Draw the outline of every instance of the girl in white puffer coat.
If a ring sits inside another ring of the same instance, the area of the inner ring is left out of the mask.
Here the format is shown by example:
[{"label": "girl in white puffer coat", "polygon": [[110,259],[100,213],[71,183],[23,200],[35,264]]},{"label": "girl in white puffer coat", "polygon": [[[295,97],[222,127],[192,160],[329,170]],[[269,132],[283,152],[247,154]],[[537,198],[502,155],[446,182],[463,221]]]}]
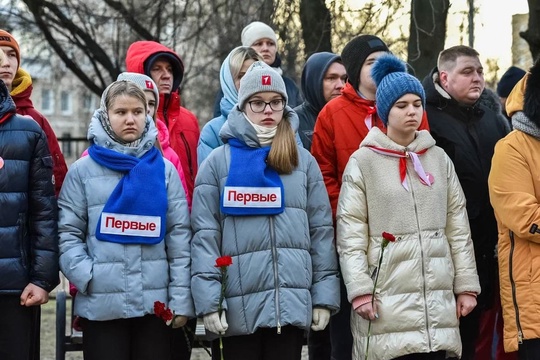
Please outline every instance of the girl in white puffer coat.
[{"label": "girl in white puffer coat", "polygon": [[[459,328],[459,317],[467,315],[476,306],[476,296],[480,291],[463,192],[451,161],[426,130],[418,131],[425,103],[425,93],[419,81],[407,73],[404,63],[389,53],[378,59],[372,70],[372,77],[377,85],[376,100],[378,114],[387,128],[386,136],[379,128],[373,128],[350,159],[345,170],[337,210],[337,245],[343,277],[354,311],[351,315],[351,326],[354,339],[353,359],[385,360],[390,359],[443,359],[462,355]],[[383,249],[383,232],[393,234],[396,240]]]}]

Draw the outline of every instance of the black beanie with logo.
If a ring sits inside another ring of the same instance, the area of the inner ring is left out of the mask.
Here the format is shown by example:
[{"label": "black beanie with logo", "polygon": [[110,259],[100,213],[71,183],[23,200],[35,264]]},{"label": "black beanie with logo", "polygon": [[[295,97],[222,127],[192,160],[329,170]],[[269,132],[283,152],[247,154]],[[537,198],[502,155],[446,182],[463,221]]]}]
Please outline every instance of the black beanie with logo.
[{"label": "black beanie with logo", "polygon": [[342,61],[346,69],[349,83],[356,89],[358,89],[359,83],[359,76],[362,66],[369,55],[374,52],[381,51],[390,52],[387,46],[379,37],[372,35],[360,35],[352,40],[346,45],[341,54]]}]

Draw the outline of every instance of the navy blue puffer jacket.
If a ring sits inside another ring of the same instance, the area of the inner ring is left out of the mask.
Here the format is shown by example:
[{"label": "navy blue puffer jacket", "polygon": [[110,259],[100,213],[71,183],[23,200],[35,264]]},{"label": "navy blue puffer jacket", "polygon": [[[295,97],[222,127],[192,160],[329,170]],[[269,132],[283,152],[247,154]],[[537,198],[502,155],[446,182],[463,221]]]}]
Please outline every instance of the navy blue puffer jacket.
[{"label": "navy blue puffer jacket", "polygon": [[48,291],[52,291],[59,282],[57,217],[57,207],[53,182],[53,162],[48,149],[46,137],[39,125],[32,119],[15,115],[15,105],[4,84],[0,80],[0,158],[0,219],[0,294],[20,294],[30,282]]}]

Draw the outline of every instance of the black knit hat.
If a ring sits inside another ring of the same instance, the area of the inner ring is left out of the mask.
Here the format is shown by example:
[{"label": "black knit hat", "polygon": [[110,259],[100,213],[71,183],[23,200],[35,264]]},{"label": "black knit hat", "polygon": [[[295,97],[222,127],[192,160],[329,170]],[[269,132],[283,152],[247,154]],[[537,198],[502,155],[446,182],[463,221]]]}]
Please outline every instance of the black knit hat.
[{"label": "black knit hat", "polygon": [[497,85],[497,90],[496,88],[497,94],[501,97],[508,97],[513,88],[520,79],[525,75],[525,71],[515,66],[511,66],[503,75]]},{"label": "black knit hat", "polygon": [[341,54],[342,60],[347,72],[348,80],[355,89],[357,89],[359,84],[359,75],[362,67],[366,59],[372,52],[383,51],[390,52],[387,46],[379,37],[372,35],[360,35],[352,40],[346,45]]}]

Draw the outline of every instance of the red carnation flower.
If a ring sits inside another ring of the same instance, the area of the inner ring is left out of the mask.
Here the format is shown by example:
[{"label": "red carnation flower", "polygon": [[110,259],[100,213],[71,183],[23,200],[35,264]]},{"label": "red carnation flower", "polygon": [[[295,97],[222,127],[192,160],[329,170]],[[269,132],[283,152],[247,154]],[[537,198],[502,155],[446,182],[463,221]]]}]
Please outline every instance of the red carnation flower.
[{"label": "red carnation flower", "polygon": [[232,257],[230,256],[222,256],[218,258],[217,257],[215,267],[226,267],[231,265],[232,263]]},{"label": "red carnation flower", "polygon": [[169,325],[172,320],[174,316],[173,312],[168,308],[165,305],[165,304],[159,301],[155,301],[154,304],[154,311],[155,315],[163,320]]},{"label": "red carnation flower", "polygon": [[382,237],[386,240],[390,242],[394,242],[396,239],[394,235],[390,233],[384,232],[382,233]]}]

